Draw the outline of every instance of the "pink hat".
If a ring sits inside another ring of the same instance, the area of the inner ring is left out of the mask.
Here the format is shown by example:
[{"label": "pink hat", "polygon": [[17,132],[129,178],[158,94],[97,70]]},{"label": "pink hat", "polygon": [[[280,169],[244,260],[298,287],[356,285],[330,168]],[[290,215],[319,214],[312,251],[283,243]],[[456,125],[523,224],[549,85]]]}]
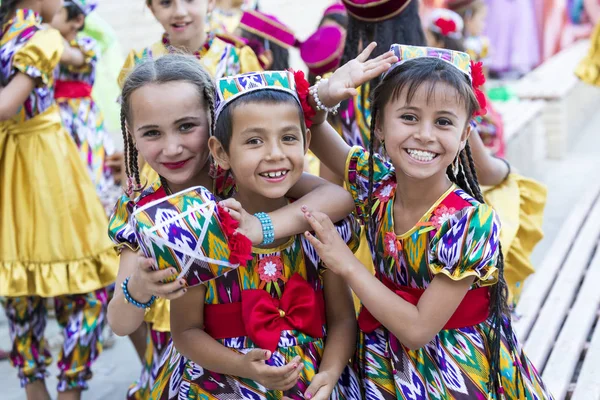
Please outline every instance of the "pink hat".
[{"label": "pink hat", "polygon": [[325,9],[323,16],[325,17],[332,14],[341,14],[346,15],[347,13],[346,9],[343,3],[337,2]]},{"label": "pink hat", "polygon": [[376,22],[390,19],[400,14],[409,4],[412,0],[343,0],[348,13],[357,19],[368,22]]},{"label": "pink hat", "polygon": [[239,23],[240,28],[286,48],[293,47],[296,43],[296,39],[294,33],[289,28],[279,21],[276,17],[252,10],[244,12]]},{"label": "pink hat", "polygon": [[316,75],[322,75],[337,68],[340,62],[343,53],[345,41],[343,32],[338,26],[325,26],[320,28],[305,41],[300,46],[300,53],[302,59],[308,67],[310,72]]}]

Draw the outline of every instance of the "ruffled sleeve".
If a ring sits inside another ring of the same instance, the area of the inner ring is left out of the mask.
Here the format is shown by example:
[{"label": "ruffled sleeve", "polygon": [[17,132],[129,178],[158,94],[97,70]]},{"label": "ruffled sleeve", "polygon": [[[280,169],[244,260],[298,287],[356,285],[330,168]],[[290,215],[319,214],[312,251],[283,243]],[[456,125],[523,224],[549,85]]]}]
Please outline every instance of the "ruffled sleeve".
[{"label": "ruffled sleeve", "polygon": [[108,233],[110,238],[116,246],[117,251],[121,251],[125,246],[136,253],[139,249],[139,247],[135,233],[131,223],[131,220],[134,207],[134,203],[128,196],[123,195],[117,202],[109,221]]},{"label": "ruffled sleeve", "polygon": [[498,278],[497,261],[499,254],[499,236],[500,226],[497,216],[491,207],[484,204],[466,207],[447,219],[442,225],[430,243],[429,267],[433,274],[443,273],[454,280],[461,280],[470,276],[476,277],[479,285],[484,286],[495,284]]},{"label": "ruffled sleeve", "polygon": [[[345,179],[346,187],[354,199],[356,210],[356,214],[363,223],[370,214],[368,207],[369,173],[369,154],[363,147],[355,146],[350,151],[346,162],[345,173]],[[374,167],[373,188],[373,194],[379,202],[385,203],[392,197],[396,187],[395,173],[392,165],[382,159],[379,155],[375,154],[373,158]]]},{"label": "ruffled sleeve", "polygon": [[13,61],[13,67],[19,71],[34,79],[40,79],[44,85],[48,85],[51,81],[53,77],[55,69],[59,62],[64,49],[63,39],[59,31],[52,29],[38,30],[28,41],[25,45],[16,52]]}]

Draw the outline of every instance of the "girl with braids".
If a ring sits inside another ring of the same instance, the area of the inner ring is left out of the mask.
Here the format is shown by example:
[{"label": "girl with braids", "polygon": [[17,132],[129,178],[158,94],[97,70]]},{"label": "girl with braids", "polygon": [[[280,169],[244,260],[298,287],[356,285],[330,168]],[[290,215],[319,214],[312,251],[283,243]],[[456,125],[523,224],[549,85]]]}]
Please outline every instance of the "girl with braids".
[{"label": "girl with braids", "polygon": [[[485,107],[474,77],[482,73],[480,64],[471,66],[468,54],[441,49],[395,45],[391,48],[400,60],[385,74],[373,93],[371,133],[378,137],[391,162],[375,154],[373,141],[368,151],[359,147],[351,148],[326,126],[314,127],[311,149],[334,171],[345,176],[347,186],[355,199],[356,213],[367,225],[369,242],[376,268],[375,277],[349,252],[327,218],[318,212],[305,214],[317,236],[305,233],[330,271],[342,276],[363,304],[358,320],[360,330],[357,360],[366,399],[515,399],[528,398],[551,399],[536,370],[522,351],[513,331],[506,301],[507,289],[503,274],[504,264],[499,238],[500,227],[494,211],[484,203],[468,141],[471,130],[470,119]],[[339,80],[350,82],[352,76],[341,67],[330,79],[330,83]],[[318,94],[326,107],[342,99],[332,97],[324,87]]]},{"label": "girl with braids", "polygon": [[[168,55],[154,60],[149,59],[135,67],[124,83],[121,101],[122,134],[125,144],[126,172],[133,182],[133,191],[118,201],[109,224],[109,235],[121,251],[121,257],[115,295],[109,305],[108,320],[116,335],[129,335],[140,327],[145,320],[151,322],[143,371],[139,381],[130,389],[129,398],[146,398],[155,378],[159,362],[170,337],[169,304],[167,300],[181,297],[185,290],[178,281],[168,284],[159,283],[169,274],[169,270],[151,271],[151,260],[137,254],[139,248],[132,226],[132,214],[136,207],[169,194],[198,185],[210,188],[218,198],[230,197],[234,190],[232,179],[213,178],[210,172],[212,162],[209,157],[208,140],[214,130],[214,88],[211,77],[192,56]],[[300,233],[308,227],[301,209],[303,203],[325,211],[336,209],[330,215],[335,221],[344,218],[352,209],[352,199],[345,190],[318,178],[303,173],[287,195],[299,201],[261,217],[272,222],[271,232],[274,240]],[[240,229],[257,245],[270,238],[265,236],[262,223],[257,217],[243,213],[237,200],[229,199],[222,202],[223,206],[231,210],[233,215],[242,218]],[[144,189],[138,165],[138,153],[160,176],[159,180]],[[137,304],[125,301],[124,288]],[[152,296],[160,296],[163,301],[149,302]],[[338,201],[334,204],[328,200],[332,198]]]},{"label": "girl with braids", "polygon": [[105,287],[114,282],[117,271],[117,257],[104,233],[107,223],[105,214],[78,150],[68,132],[63,128],[59,110],[54,100],[54,72],[59,63],[80,66],[86,61],[81,53],[70,48],[57,30],[42,28],[42,21],[50,22],[59,9],[62,1],[48,0],[3,0],[0,9],[1,36],[0,41],[0,188],[0,290],[9,323],[12,342],[11,363],[17,368],[20,381],[29,399],[50,399],[44,380],[52,358],[44,334],[47,317],[47,298],[53,298],[58,322],[63,330],[64,340],[59,359],[58,399],[78,399],[92,375],[91,366],[103,348],[100,339],[105,320],[107,295]]}]

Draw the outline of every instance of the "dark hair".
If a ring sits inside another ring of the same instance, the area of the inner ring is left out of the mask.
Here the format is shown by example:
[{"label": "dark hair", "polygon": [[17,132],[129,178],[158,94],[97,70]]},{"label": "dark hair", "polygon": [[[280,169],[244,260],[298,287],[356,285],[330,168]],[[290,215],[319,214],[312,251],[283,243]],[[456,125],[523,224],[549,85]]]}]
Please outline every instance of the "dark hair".
[{"label": "dark hair", "polygon": [[84,13],[77,5],[70,1],[65,1],[64,6],[67,12],[67,21],[71,21],[77,19],[80,15],[84,15],[84,22],[80,28],[79,27],[79,31],[83,31],[85,27],[85,14]]},{"label": "dark hair", "polygon": [[[3,29],[4,24],[9,21],[7,20],[15,13],[18,4],[20,0],[2,0],[0,3],[0,29]],[[5,76],[0,69],[0,87],[5,86],[8,84],[9,75]],[[4,32],[0,30],[0,40]]]},{"label": "dark hair", "polygon": [[[445,83],[455,88],[459,99],[464,105],[469,116],[480,107],[479,106],[470,82],[467,76],[446,62],[436,58],[418,58],[406,62],[392,69],[372,92],[371,115],[371,137],[375,138],[375,128],[379,116],[388,102],[404,93],[409,103],[422,84],[429,84],[428,97],[432,97],[436,83]],[[500,245],[500,252],[496,266],[498,270],[498,283],[490,289],[490,314],[491,328],[488,338],[490,353],[490,372],[488,380],[488,390],[498,394],[501,384],[499,377],[501,370],[501,340],[503,333],[508,343],[510,351],[516,352],[517,348],[513,340],[509,309],[507,304],[508,288],[504,278],[504,259]],[[474,163],[468,141],[465,147],[457,156],[459,168],[455,175],[452,166],[448,166],[446,173],[449,179],[480,203],[485,203],[478,181]],[[373,209],[375,201],[373,193],[374,159],[374,139],[369,142],[369,164],[368,203],[367,210]],[[370,216],[366,222],[368,242],[374,249],[377,227]],[[377,267],[381,262],[380,255],[376,253],[374,262]],[[517,366],[517,392],[520,371]]]},{"label": "dark hair", "polygon": [[301,107],[296,100],[291,94],[278,90],[256,90],[240,97],[234,100],[223,109],[216,122],[215,131],[215,136],[220,142],[227,153],[228,153],[233,131],[233,123],[232,119],[234,110],[241,105],[252,103],[281,104],[286,103],[297,106],[303,139],[306,140],[306,126],[304,120],[304,115]]},{"label": "dark hair", "polygon": [[282,71],[290,68],[289,59],[289,50],[279,45],[260,36],[242,29],[241,30],[241,36],[244,38],[250,40],[248,44],[256,54],[258,57],[266,48],[270,49],[273,58],[273,62],[269,69],[269,70]]},{"label": "dark hair", "polygon": [[125,164],[127,177],[133,178],[138,190],[141,186],[139,173],[138,154],[134,144],[133,139],[127,128],[131,121],[130,98],[134,91],[148,84],[161,84],[180,81],[189,82],[197,87],[199,98],[203,100],[205,106],[210,115],[210,124],[209,135],[214,131],[214,86],[211,76],[200,64],[195,57],[181,54],[169,54],[156,59],[148,59],[134,67],[124,82],[121,98],[121,127],[124,143]]},{"label": "dark hair", "polygon": [[[426,46],[426,40],[419,14],[419,5],[417,0],[413,0],[408,3],[405,9],[396,16],[392,18],[374,23],[362,21],[349,14],[348,25],[344,51],[340,64],[343,65],[357,57],[362,49],[359,47],[362,43],[362,48],[366,47],[370,42],[377,41],[377,46],[371,55],[372,59],[390,50],[391,44],[399,44],[419,46]],[[369,98],[369,93],[365,93],[361,97],[360,110],[363,115],[365,114],[365,98]],[[369,83],[370,90],[377,86],[381,78],[377,77]]]},{"label": "dark hair", "polygon": [[432,31],[430,29],[430,33],[432,34],[436,41],[442,43],[441,47],[445,49],[456,51],[465,52],[465,48],[464,43],[462,38],[454,38],[447,36],[442,35],[441,33]]},{"label": "dark hair", "polygon": [[347,29],[348,25],[348,18],[347,14],[337,13],[330,13],[332,14],[324,15],[318,25],[320,27],[328,20],[329,20],[336,23],[342,27],[343,29]]}]

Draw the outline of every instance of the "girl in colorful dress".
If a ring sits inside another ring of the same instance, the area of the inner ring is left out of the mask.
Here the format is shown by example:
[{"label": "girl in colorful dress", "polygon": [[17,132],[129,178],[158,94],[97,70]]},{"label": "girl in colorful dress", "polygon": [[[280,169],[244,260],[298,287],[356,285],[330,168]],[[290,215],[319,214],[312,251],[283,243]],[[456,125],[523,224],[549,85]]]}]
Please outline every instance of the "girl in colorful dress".
[{"label": "girl in colorful dress", "polygon": [[[207,399],[312,399],[359,399],[360,391],[356,377],[348,365],[355,343],[355,321],[350,292],[338,277],[323,270],[319,259],[302,234],[292,236],[253,248],[253,258],[234,271],[201,285],[189,289],[187,294],[172,302],[172,332],[175,349],[163,361],[162,372],[153,390],[152,399],[202,398]],[[237,191],[235,197],[244,209],[257,215],[284,207],[290,202],[289,191],[302,175],[304,157],[310,139],[311,107],[308,103],[308,85],[301,74],[284,71],[267,71],[222,79],[217,82],[216,120],[215,135],[209,142],[211,153],[222,168],[230,170],[236,179]],[[350,218],[336,225],[347,246],[355,250],[357,224]]]},{"label": "girl in colorful dress", "polygon": [[[61,65],[56,83],[55,96],[60,109],[64,127],[72,136],[80,150],[82,158],[88,166],[88,171],[95,185],[100,199],[108,215],[121,193],[120,187],[115,184],[111,170],[107,164],[108,158],[115,153],[114,145],[108,133],[104,128],[103,114],[92,97],[92,88],[94,84],[96,75],[96,65],[98,60],[96,40],[86,36],[78,36],[79,32],[84,28],[87,15],[97,7],[97,1],[75,0],[67,0],[62,8],[54,17],[51,26],[60,31],[72,48],[80,51],[85,60],[84,66],[78,67]],[[110,161],[120,166],[121,160],[113,157]]]},{"label": "girl in colorful dress", "polygon": [[[503,275],[504,263],[499,238],[500,227],[494,211],[485,204],[478,184],[468,140],[471,129],[470,119],[486,105],[479,102],[480,66],[471,67],[468,54],[441,49],[394,45],[392,49],[400,60],[385,75],[373,93],[371,132],[381,140],[390,162],[373,153],[373,141],[369,151],[359,147],[350,147],[325,125],[314,127],[312,147],[316,155],[334,171],[345,176],[346,183],[355,200],[356,213],[368,225],[368,237],[376,268],[375,277],[348,251],[330,221],[318,212],[305,214],[317,236],[305,233],[330,271],[343,277],[363,304],[358,321],[360,329],[357,362],[366,399],[417,399],[530,398],[551,399],[537,372],[523,352],[512,329],[506,299],[506,285]],[[324,106],[330,106],[343,98],[329,98],[329,90],[316,89]],[[330,84],[346,73],[341,67],[330,80]]]},{"label": "girl in colorful dress", "polygon": [[59,9],[60,1],[38,1],[4,0],[0,9],[1,36],[0,41],[1,88],[0,93],[0,188],[0,290],[7,316],[13,345],[10,356],[12,365],[17,368],[20,381],[29,399],[50,399],[44,380],[51,357],[44,334],[47,319],[46,298],[53,298],[58,322],[63,330],[65,339],[59,356],[58,399],[78,399],[92,375],[91,365],[102,350],[100,338],[105,318],[107,299],[105,287],[115,281],[118,262],[111,244],[105,236],[106,217],[76,145],[62,125],[59,109],[54,100],[54,72],[59,63],[82,65],[84,60],[81,54],[69,48],[57,30],[42,28],[42,21],[50,22]]},{"label": "girl in colorful dress", "polygon": [[[138,254],[139,246],[132,227],[132,214],[136,207],[165,196],[198,185],[210,188],[215,195],[222,198],[230,197],[234,189],[232,179],[215,178],[210,173],[211,165],[207,143],[214,126],[214,88],[210,75],[190,56],[170,55],[138,65],[125,82],[122,97],[122,124],[126,158],[127,175],[135,181],[129,196],[124,196],[117,204],[109,225],[109,234],[122,252],[115,296],[109,305],[108,320],[117,335],[127,335],[136,330],[145,321],[152,321],[142,377],[130,390],[129,397],[147,399],[157,371],[158,364],[169,339],[169,301],[154,302],[154,296],[171,299],[181,296],[185,290],[178,280],[170,284],[160,284],[170,271],[150,271],[152,261]],[[333,208],[338,211],[330,216],[335,220],[343,219],[352,209],[352,201],[346,190],[304,173],[288,194],[290,198],[301,198],[298,202],[260,217],[244,214],[235,200],[224,200],[223,206],[229,208],[235,216],[242,218],[242,230],[256,244],[300,233],[308,227],[303,218],[301,204],[312,205],[326,211]],[[138,150],[151,167],[156,170],[161,178],[143,190],[137,162]],[[270,220],[270,230],[264,230],[261,221]],[[337,204],[330,202],[330,198],[336,198]],[[166,320],[156,314],[166,316]]]},{"label": "girl in colorful dress", "polygon": [[[137,64],[147,59],[154,59],[172,53],[184,53],[194,55],[214,79],[245,72],[258,71],[262,69],[256,56],[250,47],[244,45],[241,40],[235,40],[231,37],[218,36],[212,32],[207,32],[206,18],[212,11],[215,4],[213,0],[171,0],[167,1],[155,0],[146,0],[146,4],[157,20],[164,27],[164,33],[162,39],[150,46],[140,50],[131,50],[123,66],[118,80],[121,87],[126,77]],[[168,308],[163,299],[158,299],[154,307],[155,311],[147,315],[147,321],[161,332],[168,332],[169,321]],[[132,333],[130,337],[140,357],[148,359],[147,351],[152,354],[152,349],[146,347],[145,343],[149,340],[152,333],[149,329],[146,333],[145,325],[141,325],[138,331]],[[150,185],[158,180],[158,174],[150,168],[149,164],[145,164],[140,160],[143,165],[141,182]],[[154,335],[159,338],[165,335]],[[159,346],[166,345],[166,341]]]}]

